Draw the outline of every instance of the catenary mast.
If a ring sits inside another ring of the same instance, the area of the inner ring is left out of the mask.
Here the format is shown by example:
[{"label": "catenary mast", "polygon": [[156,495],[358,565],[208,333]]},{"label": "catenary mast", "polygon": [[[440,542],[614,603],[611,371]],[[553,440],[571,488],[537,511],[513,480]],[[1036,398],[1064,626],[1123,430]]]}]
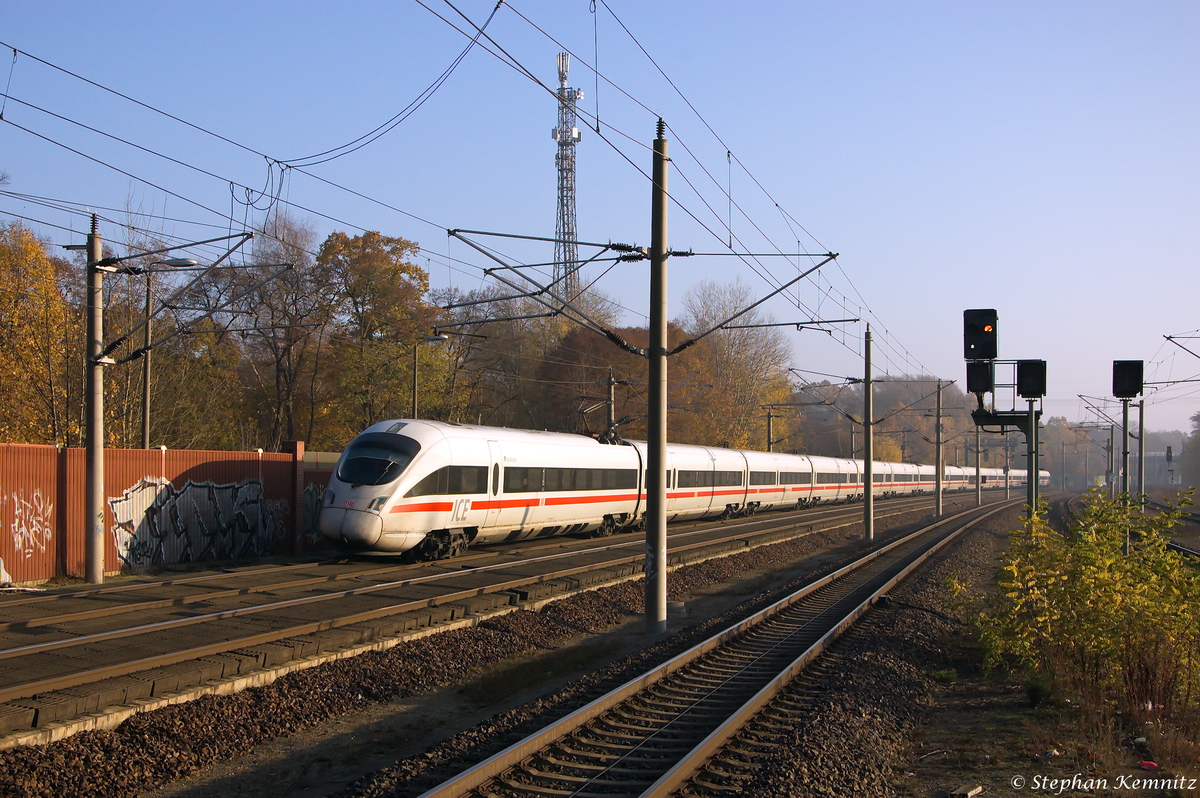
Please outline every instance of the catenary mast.
[{"label": "catenary mast", "polygon": [[559,53],[557,59],[559,83],[559,102],[558,125],[552,131],[552,137],[558,144],[556,163],[558,174],[558,204],[553,278],[562,295],[571,300],[578,296],[580,289],[578,266],[575,183],[575,147],[582,137],[577,125],[577,101],[583,97],[583,90],[568,87],[567,80],[571,56],[567,53]]}]

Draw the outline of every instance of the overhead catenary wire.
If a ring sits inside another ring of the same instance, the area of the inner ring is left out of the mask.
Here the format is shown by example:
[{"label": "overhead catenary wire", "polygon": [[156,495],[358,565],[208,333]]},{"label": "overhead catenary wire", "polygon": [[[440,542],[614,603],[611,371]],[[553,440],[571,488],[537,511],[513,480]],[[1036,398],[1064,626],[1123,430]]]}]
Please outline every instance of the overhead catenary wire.
[{"label": "overhead catenary wire", "polygon": [[[738,165],[773,204],[784,215],[786,219],[790,219],[814,241],[823,247],[825,246],[778,203],[757,178],[753,175],[742,161],[732,154],[732,150],[712,127],[704,117],[654,59],[637,38],[612,10],[605,2],[604,6],[630,38],[673,89],[688,106],[705,127],[726,150],[727,157],[733,160],[737,160]],[[838,263],[839,270],[867,308],[867,313],[876,323],[877,327],[883,334],[884,339],[881,348],[885,366],[884,373],[891,373],[892,368],[906,374],[909,361],[915,361],[924,373],[929,370],[906,348],[903,349],[904,368],[891,354],[895,347],[890,341],[891,337],[890,332],[862,297],[857,288],[845,272],[844,268]],[[671,130],[685,151],[701,168],[706,174],[714,185],[720,188],[719,184],[713,175],[704,166],[702,161],[692,153],[685,139],[679,137],[677,131]],[[770,239],[744,210],[733,200],[731,191],[726,191],[728,201],[731,207],[736,206],[741,214],[745,217],[764,238]],[[563,44],[547,33],[510,4],[509,8],[533,27],[561,48]],[[683,179],[693,190],[703,203],[702,195],[684,174]],[[779,282],[773,278],[769,279],[755,268],[751,267],[755,271],[769,283],[778,286]],[[731,220],[728,226],[729,242],[733,241],[735,237],[732,230]],[[714,209],[708,205],[708,210],[715,218],[719,218]],[[843,300],[841,304],[844,311],[849,309],[849,305]],[[797,306],[804,307],[796,296]],[[676,171],[681,172],[680,166],[676,163]],[[645,110],[650,111],[648,107],[641,105]],[[710,234],[716,235],[713,231],[709,230]],[[700,224],[707,230],[707,225]],[[672,200],[677,202],[676,198],[672,196]]]},{"label": "overhead catenary wire", "polygon": [[505,1],[499,0],[477,34],[443,72],[407,106],[384,123],[348,143],[308,156],[281,161],[291,166],[316,166],[353,153],[369,145],[393,130],[418,110],[445,83],[474,47]]},{"label": "overhead catenary wire", "polygon": [[[532,77],[531,73],[526,69],[523,68],[525,67],[521,67],[519,63],[516,59],[509,56],[513,66],[517,69]],[[224,137],[219,137],[231,143],[236,144],[236,143],[229,139]],[[327,215],[323,214],[317,214],[325,218],[329,218]],[[645,144],[639,141],[638,144],[640,146],[646,146]],[[397,209],[393,207],[392,209],[403,213],[405,211],[400,211],[400,209]],[[739,162],[740,168],[745,168],[744,165]],[[372,201],[377,201],[372,198],[363,197]],[[505,56],[509,54],[501,48],[501,52],[505,52]],[[138,104],[145,106],[143,107],[150,107],[145,105],[143,102]],[[192,126],[197,128],[198,129],[203,129],[198,126],[192,125]],[[609,81],[605,77],[606,83],[611,83],[611,81]],[[100,84],[96,84],[92,81],[87,81],[94,84],[92,85],[98,85]],[[481,31],[477,31],[476,36],[478,36]],[[597,75],[597,82],[600,78],[599,74]],[[121,96],[126,96],[127,98],[128,99],[132,100],[132,98],[128,98],[126,94]],[[302,206],[293,206],[299,208],[303,209]],[[309,208],[304,210],[308,210],[308,212],[312,212]],[[249,151],[254,151],[247,148],[245,148]],[[610,141],[610,146],[613,146],[611,142]],[[626,96],[630,96],[632,95],[628,95],[626,92]],[[627,134],[621,133],[621,135],[625,135]],[[269,157],[264,155],[263,155],[263,157]],[[345,223],[340,221],[339,221],[339,223]],[[611,8],[607,10],[611,11]],[[178,119],[178,116],[174,118]],[[638,171],[643,171],[644,173],[644,170],[640,170]],[[323,179],[318,177],[317,179]],[[642,106],[645,107],[644,103]],[[135,100],[134,102],[139,102]],[[359,196],[364,196],[360,194]],[[549,91],[548,86],[547,89]],[[178,121],[182,121],[184,120],[180,120]],[[707,121],[705,124],[707,125]],[[614,147],[614,149],[618,149],[616,148]],[[335,185],[337,184],[333,184],[331,185]],[[269,192],[270,188],[268,188]],[[262,193],[264,192],[260,192],[260,194]],[[258,154],[262,155],[261,153]],[[714,134],[715,136],[715,131]],[[633,140],[635,139],[630,139]],[[330,181],[325,181],[328,182]],[[152,185],[154,184],[149,184]]]}]

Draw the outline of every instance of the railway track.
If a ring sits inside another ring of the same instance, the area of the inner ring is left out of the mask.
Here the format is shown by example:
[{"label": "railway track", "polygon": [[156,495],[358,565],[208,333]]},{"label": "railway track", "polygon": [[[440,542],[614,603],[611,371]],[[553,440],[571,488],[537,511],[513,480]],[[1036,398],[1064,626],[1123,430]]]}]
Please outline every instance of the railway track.
[{"label": "railway track", "polygon": [[[1189,557],[1200,559],[1200,550],[1186,546],[1170,540],[1167,545],[1168,549],[1185,555]],[[1182,512],[1181,518],[1187,522],[1200,524],[1200,514],[1189,512]],[[1171,509],[1168,505],[1155,501],[1146,501],[1147,507],[1160,511],[1167,511]]]},{"label": "railway track", "polygon": [[[424,798],[476,795],[666,796],[686,784],[754,717],[784,690],[785,686],[882,595],[966,528],[1001,510],[1020,505],[1017,500],[961,512],[879,548],[616,689],[424,794]],[[724,764],[724,787],[739,778]],[[753,757],[741,756],[743,770],[754,767]]]},{"label": "railway track", "polygon": [[[92,589],[39,594],[13,594],[0,601],[0,733],[27,727],[30,711],[34,727],[102,707],[158,695],[198,684],[407,633],[433,625],[487,614],[640,575],[644,543],[638,538],[611,538],[602,542],[557,538],[517,547],[492,548],[449,561],[412,565],[336,561],[267,566]],[[733,523],[686,526],[672,531],[670,555],[673,563],[693,562],[853,522],[859,507],[822,508],[797,514],[770,514]],[[920,498],[890,501],[881,517],[911,511],[929,502]],[[98,682],[103,689],[99,699],[83,694]],[[134,672],[143,677],[134,685],[126,677]]]},{"label": "railway track", "polygon": [[[1168,549],[1192,558],[1200,559],[1200,550],[1179,543],[1173,540],[1168,540],[1166,545]],[[1066,504],[1066,515],[1072,520],[1078,517],[1080,504],[1087,496],[1079,495],[1070,499]],[[1169,505],[1148,499],[1145,503],[1146,508],[1161,512],[1173,509]],[[1200,523],[1200,514],[1189,512],[1183,512],[1180,518],[1191,523]]]}]

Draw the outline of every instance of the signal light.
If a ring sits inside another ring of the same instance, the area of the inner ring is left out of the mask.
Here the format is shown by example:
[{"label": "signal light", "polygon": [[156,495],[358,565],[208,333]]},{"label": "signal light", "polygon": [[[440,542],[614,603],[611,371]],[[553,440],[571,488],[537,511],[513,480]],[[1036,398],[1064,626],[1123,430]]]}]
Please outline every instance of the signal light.
[{"label": "signal light", "polygon": [[967,363],[966,377],[968,393],[979,394],[988,393],[994,391],[994,362],[989,360],[982,361],[971,361]]},{"label": "signal light", "polygon": [[1046,393],[1046,360],[1022,360],[1017,362],[1017,392],[1024,399],[1035,399],[1043,397]]},{"label": "signal light", "polygon": [[968,309],[963,312],[964,328],[964,357],[968,360],[993,360],[997,358],[997,312],[993,309]]},{"label": "signal light", "polygon": [[1113,361],[1113,396],[1119,398],[1133,398],[1143,393],[1143,360],[1123,360],[1121,361]]}]

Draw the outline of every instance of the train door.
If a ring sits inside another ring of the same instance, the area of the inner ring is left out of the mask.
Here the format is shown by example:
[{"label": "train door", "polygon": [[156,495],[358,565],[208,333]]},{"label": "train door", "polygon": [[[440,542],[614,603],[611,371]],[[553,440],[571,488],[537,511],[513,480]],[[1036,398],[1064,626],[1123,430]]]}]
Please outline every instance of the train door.
[{"label": "train door", "polygon": [[[675,492],[677,478],[675,473],[677,473],[675,452],[668,448],[666,455],[666,465],[665,486],[666,500],[665,504],[669,522],[673,520],[677,511],[676,509],[679,502]],[[646,487],[643,484],[643,495]]]},{"label": "train door", "polygon": [[499,496],[501,488],[501,465],[503,461],[501,448],[498,441],[487,440],[489,455],[489,498],[487,502],[487,513],[484,527],[489,528],[495,526],[498,521],[500,506]]},{"label": "train door", "polygon": [[[723,508],[723,503],[715,496],[717,489],[716,484],[717,458],[711,450],[705,449],[704,451],[707,458],[707,463],[708,477],[706,481],[707,487],[703,488],[708,504],[707,511],[712,512],[716,506]],[[699,494],[697,498],[702,497]]]}]

